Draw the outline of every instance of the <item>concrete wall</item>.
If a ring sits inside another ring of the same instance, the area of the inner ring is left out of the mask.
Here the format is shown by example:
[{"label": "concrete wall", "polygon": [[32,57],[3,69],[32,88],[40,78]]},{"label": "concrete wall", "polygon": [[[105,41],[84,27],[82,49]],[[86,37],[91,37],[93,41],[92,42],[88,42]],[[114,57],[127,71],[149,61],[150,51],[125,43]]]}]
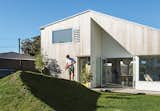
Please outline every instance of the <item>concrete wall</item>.
[{"label": "concrete wall", "polygon": [[[85,56],[90,55],[90,18],[90,13],[85,13],[87,14],[82,14],[78,16],[73,17],[69,19],[56,23],[52,25],[50,25],[41,30],[41,50],[42,54],[48,58],[55,59],[62,70],[64,69],[65,65],[65,60],[66,62],[65,56],[68,54],[76,60],[77,60],[77,56]],[[72,28],[73,30],[75,29],[79,29],[80,31],[80,41],[79,43],[77,42],[61,43],[52,43],[52,31],[56,30],[67,29],[69,28]],[[68,78],[68,74],[66,73],[62,73],[64,74],[60,74],[62,78]],[[77,65],[75,65],[76,67],[75,73],[77,73]],[[78,79],[77,75],[76,74],[76,79]]]},{"label": "concrete wall", "polygon": [[102,35],[101,30],[102,30],[92,19],[91,22],[91,72],[93,76],[92,87],[96,87],[101,85],[101,70],[102,72],[101,67],[101,60],[102,54],[101,56],[102,50]]}]

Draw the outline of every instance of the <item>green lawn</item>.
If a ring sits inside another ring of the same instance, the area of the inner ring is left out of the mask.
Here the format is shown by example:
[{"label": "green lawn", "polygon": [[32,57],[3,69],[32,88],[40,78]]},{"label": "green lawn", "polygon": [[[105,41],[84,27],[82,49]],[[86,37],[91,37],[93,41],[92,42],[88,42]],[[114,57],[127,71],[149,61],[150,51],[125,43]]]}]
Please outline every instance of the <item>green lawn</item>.
[{"label": "green lawn", "polygon": [[134,95],[128,94],[112,93],[102,93],[98,100],[97,105],[97,111],[160,111],[160,96],[156,96],[142,95]]},{"label": "green lawn", "polygon": [[85,87],[77,82],[60,79],[53,78],[48,76],[44,76],[37,73],[29,72],[20,72],[20,71],[16,73],[8,76],[4,78],[0,79],[0,111],[55,111],[53,110],[60,111],[160,111],[160,96],[138,95],[125,94],[113,93],[101,93],[90,90]]}]

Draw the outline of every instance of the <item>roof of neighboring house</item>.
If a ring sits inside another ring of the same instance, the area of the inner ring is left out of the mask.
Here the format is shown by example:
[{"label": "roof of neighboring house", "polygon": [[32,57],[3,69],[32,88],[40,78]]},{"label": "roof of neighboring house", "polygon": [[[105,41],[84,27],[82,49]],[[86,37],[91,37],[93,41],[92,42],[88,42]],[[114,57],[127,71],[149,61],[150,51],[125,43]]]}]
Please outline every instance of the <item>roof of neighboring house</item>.
[{"label": "roof of neighboring house", "polygon": [[41,31],[42,30],[47,27],[60,22],[64,21],[68,19],[70,19],[77,16],[90,12],[94,13],[98,13],[105,16],[111,17],[115,19],[122,20],[122,21],[132,23],[136,25],[140,25],[141,26],[150,28],[155,30],[160,31],[159,29],[146,25],[141,24],[134,22],[124,19],[116,17],[103,13],[92,10],[88,10],[81,12],[68,17],[58,20],[54,22],[48,24],[40,27]]},{"label": "roof of neighboring house", "polygon": [[35,60],[35,58],[31,56],[23,54],[21,54],[14,52],[9,52],[5,53],[0,53],[0,58],[3,59],[8,59],[21,60],[33,60],[31,61]]}]

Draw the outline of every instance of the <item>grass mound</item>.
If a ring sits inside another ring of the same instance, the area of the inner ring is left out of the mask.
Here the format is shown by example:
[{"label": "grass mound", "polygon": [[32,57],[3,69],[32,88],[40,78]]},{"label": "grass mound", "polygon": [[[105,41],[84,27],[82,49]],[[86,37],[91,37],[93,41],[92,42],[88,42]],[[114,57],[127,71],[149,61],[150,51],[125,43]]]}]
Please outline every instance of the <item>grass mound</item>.
[{"label": "grass mound", "polygon": [[52,109],[51,107],[41,101],[37,98],[33,96],[33,94],[29,91],[27,86],[23,83],[21,77],[20,78],[21,72],[15,72],[17,73],[8,76],[1,79],[0,80],[0,111],[51,111]]},{"label": "grass mound", "polygon": [[123,94],[119,93],[105,93],[107,92],[99,93],[90,90],[78,83],[77,82],[60,79],[55,78],[46,76],[31,72],[20,72],[20,71],[1,79],[0,80],[0,111],[56,111],[110,111],[159,111],[160,107],[160,96],[142,95]]},{"label": "grass mound", "polygon": [[54,78],[46,76],[31,72],[17,72],[17,73],[10,75],[9,76],[2,79],[0,79],[0,110],[5,111],[54,111],[52,110],[61,111],[92,111],[96,110],[96,103],[98,98],[100,94],[96,92],[90,90],[78,83],[77,82]]}]

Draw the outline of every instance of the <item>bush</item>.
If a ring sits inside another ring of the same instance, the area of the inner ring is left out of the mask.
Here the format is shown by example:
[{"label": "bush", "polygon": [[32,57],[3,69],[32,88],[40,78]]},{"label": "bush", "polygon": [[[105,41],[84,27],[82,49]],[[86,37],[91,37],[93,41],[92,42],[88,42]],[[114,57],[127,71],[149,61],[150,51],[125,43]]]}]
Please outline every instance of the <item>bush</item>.
[{"label": "bush", "polygon": [[37,70],[41,72],[42,74],[42,70],[43,71],[45,67],[45,63],[43,61],[43,56],[41,54],[37,54],[39,55],[36,55],[35,65]]},{"label": "bush", "polygon": [[84,84],[91,81],[92,79],[92,74],[88,71],[87,70],[85,66],[84,68],[83,66],[82,71],[80,75],[80,81],[83,85]]},{"label": "bush", "polygon": [[49,71],[51,75],[55,77],[59,77],[60,72],[61,74],[61,69],[56,60],[54,59],[47,59],[46,62],[46,66],[45,66]]}]

